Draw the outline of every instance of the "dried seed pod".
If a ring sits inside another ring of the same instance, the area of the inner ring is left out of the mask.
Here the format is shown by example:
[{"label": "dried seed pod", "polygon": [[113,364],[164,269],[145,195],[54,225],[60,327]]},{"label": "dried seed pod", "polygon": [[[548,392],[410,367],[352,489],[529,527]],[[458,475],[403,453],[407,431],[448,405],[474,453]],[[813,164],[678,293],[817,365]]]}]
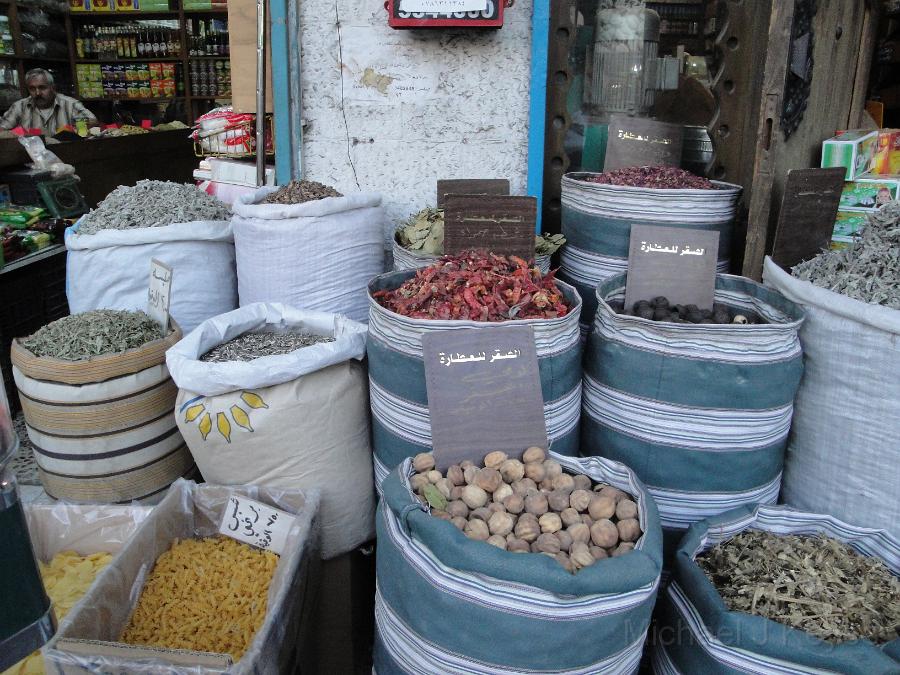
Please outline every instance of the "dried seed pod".
[{"label": "dried seed pod", "polygon": [[502,503],[496,502],[492,502],[487,504],[487,509],[493,513],[498,512],[506,512],[506,510]]},{"label": "dried seed pod", "polygon": [[418,453],[413,459],[413,468],[419,473],[426,473],[435,468],[435,461],[432,453]]},{"label": "dried seed pod", "polygon": [[426,475],[422,474],[414,474],[409,480],[411,488],[415,492],[421,492],[425,486],[431,484]]},{"label": "dried seed pod", "polygon": [[454,526],[461,531],[464,531],[467,524],[467,519],[463,517],[453,517],[451,521]]},{"label": "dried seed pod", "polygon": [[542,482],[546,477],[546,470],[542,463],[529,463],[524,465],[524,475],[529,479],[536,483]]},{"label": "dried seed pod", "polygon": [[600,546],[604,548],[608,548],[616,546],[618,542],[618,531],[614,523],[606,518],[595,522],[590,529],[591,539],[595,545]]},{"label": "dried seed pod", "polygon": [[558,531],[562,528],[562,521],[557,513],[546,513],[539,517],[539,524],[543,533],[554,533]]},{"label": "dried seed pod", "polygon": [[561,530],[554,532],[560,542],[560,549],[563,551],[569,551],[573,541],[570,533],[565,530]]},{"label": "dried seed pod", "polygon": [[488,494],[480,487],[473,485],[468,485],[463,488],[461,496],[466,505],[473,509],[484,506],[488,501]]},{"label": "dried seed pod", "polygon": [[535,543],[539,552],[552,554],[554,555],[560,552],[560,544],[558,539],[554,534],[544,533],[539,535]]},{"label": "dried seed pod", "polygon": [[595,560],[600,560],[608,558],[609,556],[607,552],[604,548],[598,546],[590,545],[590,551]]},{"label": "dried seed pod", "polygon": [[588,545],[582,542],[572,543],[569,553],[569,556],[576,569],[580,569],[594,564],[595,560],[590,551]]},{"label": "dried seed pod", "polygon": [[512,486],[514,493],[524,496],[531,491],[537,490],[537,485],[531,478],[524,478],[512,484]]},{"label": "dried seed pod", "polygon": [[430,483],[435,484],[444,477],[439,471],[432,469],[425,474],[427,477]]},{"label": "dried seed pod", "polygon": [[573,542],[581,542],[586,543],[590,542],[591,538],[590,528],[583,523],[577,523],[568,527],[567,531],[572,538]]},{"label": "dried seed pod", "polygon": [[530,552],[530,544],[526,541],[516,537],[507,540],[507,550],[517,553],[526,553]]},{"label": "dried seed pod", "polygon": [[499,470],[503,478],[503,480],[510,484],[523,478],[525,474],[525,465],[517,459],[507,459],[500,465]]},{"label": "dried seed pod", "polygon": [[523,455],[522,461],[527,464],[536,462],[541,463],[546,459],[546,453],[544,449],[534,446],[532,446],[525,451]]},{"label": "dried seed pod", "polygon": [[634,543],[628,542],[624,542],[619,544],[611,554],[610,553],[611,557],[618,557],[634,550],[635,548]]},{"label": "dried seed pod", "polygon": [[592,526],[594,521],[590,516],[589,514],[581,514],[581,522],[588,526],[588,527]]},{"label": "dried seed pod", "polygon": [[570,507],[563,510],[560,514],[561,519],[564,525],[567,527],[581,522],[581,518],[578,512],[573,508]]},{"label": "dried seed pod", "polygon": [[501,536],[497,535],[491,535],[485,542],[502,550],[507,550],[507,543],[505,538]]},{"label": "dried seed pod", "polygon": [[567,492],[571,492],[575,489],[574,478],[568,474],[562,473],[551,478],[551,486],[553,490],[563,490]]},{"label": "dried seed pod", "polygon": [[514,494],[512,487],[505,483],[502,483],[492,494],[492,501],[499,503],[503,503],[506,499]]},{"label": "dried seed pod", "polygon": [[508,457],[507,453],[500,451],[494,451],[487,454],[484,458],[484,467],[497,469]]},{"label": "dried seed pod", "polygon": [[539,516],[545,514],[548,510],[548,502],[547,497],[543,494],[539,493],[530,495],[525,498],[525,510],[532,515]]},{"label": "dried seed pod", "polygon": [[623,499],[627,498],[626,493],[619,489],[608,485],[603,485],[598,491],[600,496],[611,498],[616,504]]},{"label": "dried seed pod", "polygon": [[522,514],[516,523],[514,530],[516,537],[530,543],[535,541],[541,533],[539,524],[537,518],[529,514]]},{"label": "dried seed pod", "polygon": [[442,478],[436,482],[435,486],[445,499],[449,499],[452,489],[453,485],[447,478]]},{"label": "dried seed pod", "polygon": [[619,520],[616,525],[618,530],[620,540],[623,542],[636,542],[640,537],[642,533],[638,519],[630,518],[629,519]]},{"label": "dried seed pod", "polygon": [[614,502],[608,497],[597,494],[592,498],[588,508],[589,515],[595,520],[609,519],[615,514],[616,506]]},{"label": "dried seed pod", "polygon": [[593,498],[593,493],[583,489],[576,489],[571,494],[569,498],[569,504],[571,508],[578,512],[583,512],[587,510]]},{"label": "dried seed pod", "polygon": [[637,518],[638,512],[636,503],[628,499],[622,499],[616,506],[616,516],[619,520],[623,520]]},{"label": "dried seed pod", "polygon": [[552,479],[562,474],[562,466],[556,460],[548,459],[543,462],[544,470],[545,468],[546,477]]},{"label": "dried seed pod", "polygon": [[552,479],[547,478],[539,484],[539,488],[541,492],[548,493],[552,491]]},{"label": "dried seed pod", "polygon": [[488,525],[484,521],[477,519],[470,519],[465,527],[464,534],[471,539],[480,541],[484,541],[488,539],[490,535]]},{"label": "dried seed pod", "polygon": [[469,466],[464,469],[463,473],[464,477],[464,481],[466,485],[472,485],[479,470],[477,467]]},{"label": "dried seed pod", "polygon": [[451,490],[449,499],[454,501],[461,500],[461,498],[463,487],[459,486],[454,486]]},{"label": "dried seed pod", "polygon": [[488,521],[488,526],[491,534],[505,536],[513,531],[515,524],[515,518],[509,514],[504,512],[494,512]]},{"label": "dried seed pod", "polygon": [[469,507],[462,501],[450,501],[447,506],[447,512],[453,517],[457,517],[468,518],[469,514]]},{"label": "dried seed pod", "polygon": [[472,467],[479,468],[474,465],[476,464],[470,460],[464,460],[459,463],[460,468],[464,470],[467,468]]},{"label": "dried seed pod", "polygon": [[447,470],[446,476],[453,486],[460,486],[465,484],[464,472],[460,465],[451,465]]},{"label": "dried seed pod", "polygon": [[555,556],[555,560],[569,573],[574,573],[576,569],[570,558],[566,553],[562,551]]},{"label": "dried seed pod", "polygon": [[473,518],[479,519],[487,522],[493,513],[492,511],[485,507],[480,507],[471,511],[469,518],[470,520]]},{"label": "dried seed pod", "polygon": [[590,491],[591,489],[592,482],[590,477],[583,474],[577,474],[573,476],[573,480],[575,484],[575,490],[581,490]]},{"label": "dried seed pod", "polygon": [[503,504],[508,512],[514,515],[520,515],[524,509],[525,505],[524,498],[520,495],[514,494],[504,499]]},{"label": "dried seed pod", "polygon": [[431,515],[436,518],[447,521],[450,521],[452,518],[448,512],[444,510],[436,509],[431,509]]},{"label": "dried seed pod", "polygon": [[569,507],[569,491],[561,490],[554,490],[547,495],[547,499],[550,510],[554,511],[558,513]]},{"label": "dried seed pod", "polygon": [[482,489],[489,493],[493,493],[503,482],[502,477],[497,469],[491,468],[483,468],[478,470],[473,483]]}]

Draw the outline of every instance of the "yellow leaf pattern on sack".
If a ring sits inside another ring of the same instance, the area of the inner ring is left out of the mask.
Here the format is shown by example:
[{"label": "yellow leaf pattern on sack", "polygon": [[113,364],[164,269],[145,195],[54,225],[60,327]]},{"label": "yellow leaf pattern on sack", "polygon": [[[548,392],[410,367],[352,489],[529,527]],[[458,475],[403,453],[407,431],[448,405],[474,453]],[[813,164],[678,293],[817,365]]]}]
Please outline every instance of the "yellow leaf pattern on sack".
[{"label": "yellow leaf pattern on sack", "polygon": [[203,439],[206,440],[208,436],[212,429],[211,415],[207,411],[203,416],[199,423],[198,427]]},{"label": "yellow leaf pattern on sack", "polygon": [[196,404],[187,408],[185,412],[185,422],[188,423],[192,422],[199,417],[201,413],[205,412],[205,406],[202,404]]},{"label": "yellow leaf pattern on sack", "polygon": [[264,408],[268,408],[268,406],[262,398],[256,393],[249,391],[243,391],[240,398],[249,406],[254,409]]},{"label": "yellow leaf pattern on sack", "polygon": [[246,429],[251,432],[254,431],[247,412],[237,405],[232,405],[230,409],[234,420],[237,425]]},{"label": "yellow leaf pattern on sack", "polygon": [[231,425],[225,413],[219,412],[217,415],[217,428],[219,432],[226,440],[229,444],[231,441]]}]

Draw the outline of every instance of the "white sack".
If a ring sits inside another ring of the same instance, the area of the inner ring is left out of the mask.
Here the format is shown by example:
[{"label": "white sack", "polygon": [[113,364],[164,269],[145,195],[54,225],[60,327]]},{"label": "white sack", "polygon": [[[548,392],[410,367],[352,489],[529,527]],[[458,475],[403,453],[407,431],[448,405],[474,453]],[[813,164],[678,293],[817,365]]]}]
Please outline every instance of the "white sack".
[{"label": "white sack", "polygon": [[277,188],[267,187],[239,198],[234,204],[232,222],[235,238],[239,297],[241,306],[257,302],[278,302],[298,308],[341,313],[356,321],[368,321],[367,283],[382,272],[384,264],[382,232],[383,218],[380,195],[363,193],[296,204],[256,204]]},{"label": "white sack", "polygon": [[857,526],[885,529],[895,537],[900,537],[900,375],[900,311],[855,300],[790,276],[767,257],[764,270],[764,282],[803,307],[807,317],[799,332],[806,367],[795,403],[793,420],[782,485],[782,502],[805,511],[829,514]]},{"label": "white sack", "polygon": [[229,311],[237,306],[237,288],[233,237],[230,221],[197,221],[158,227],[137,228],[126,230],[105,230],[89,235],[77,235],[77,225],[66,230],[65,240],[68,251],[66,291],[71,314],[98,309],[146,310],[151,259],[155,258],[173,268],[170,313],[186,334],[207,318]]}]

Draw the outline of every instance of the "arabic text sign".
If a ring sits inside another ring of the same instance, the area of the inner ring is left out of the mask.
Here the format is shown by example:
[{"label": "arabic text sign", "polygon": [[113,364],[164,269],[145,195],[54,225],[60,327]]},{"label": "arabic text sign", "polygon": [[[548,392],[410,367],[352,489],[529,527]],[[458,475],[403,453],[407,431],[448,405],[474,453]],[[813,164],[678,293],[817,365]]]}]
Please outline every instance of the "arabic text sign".
[{"label": "arabic text sign", "polygon": [[172,268],[155,259],[151,259],[151,265],[148,295],[148,307],[147,314],[160,324],[164,333],[169,331],[169,314],[171,287],[173,272]]},{"label": "arabic text sign", "polygon": [[448,14],[456,12],[481,11],[485,10],[487,6],[487,0],[400,0],[400,11],[407,12],[415,12]]},{"label": "arabic text sign", "polygon": [[513,196],[448,194],[445,198],[444,250],[448,255],[471,249],[480,248],[504,255],[516,255],[527,260],[534,258],[536,217],[536,199],[532,197]]},{"label": "arabic text sign", "polygon": [[435,460],[439,471],[466,458],[478,463],[488,451],[501,450],[517,458],[530,446],[548,447],[534,334],[531,326],[499,326],[429,332],[423,338],[426,382]]},{"label": "arabic text sign", "polygon": [[294,522],[294,517],[288,513],[242,496],[232,494],[229,498],[219,526],[219,533],[264,550],[270,550],[279,555],[283,552],[287,536]]},{"label": "arabic text sign", "polygon": [[610,116],[604,171],[637,166],[679,166],[681,161],[683,129],[681,125],[659,122],[644,118],[629,117],[625,115],[614,114]]},{"label": "arabic text sign", "polygon": [[713,304],[719,233],[715,231],[644,225],[632,225],[631,232],[625,304],[629,307],[641,300],[649,300],[658,296],[666,296],[671,304],[695,304],[701,309],[711,309]]},{"label": "arabic text sign", "polygon": [[451,194],[464,195],[509,195],[510,191],[509,179],[439,179],[437,183],[437,208],[444,209],[446,196]]}]

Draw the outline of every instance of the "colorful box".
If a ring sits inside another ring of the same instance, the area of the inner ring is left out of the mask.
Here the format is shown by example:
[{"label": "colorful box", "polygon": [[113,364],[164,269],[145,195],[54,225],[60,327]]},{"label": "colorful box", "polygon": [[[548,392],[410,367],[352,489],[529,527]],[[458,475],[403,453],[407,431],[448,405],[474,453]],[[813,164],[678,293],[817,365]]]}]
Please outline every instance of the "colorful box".
[{"label": "colorful box", "polygon": [[846,168],[845,180],[852,181],[871,169],[878,141],[879,131],[851,130],[823,142],[821,168],[842,167]]},{"label": "colorful box", "polygon": [[832,242],[845,243],[850,243],[856,239],[867,222],[868,211],[852,210],[845,209],[838,211],[833,231]]},{"label": "colorful box", "polygon": [[880,129],[871,172],[871,173],[881,175],[900,174],[900,129]]},{"label": "colorful box", "polygon": [[112,0],[85,0],[85,2],[90,2],[90,7],[89,11],[96,12],[110,12],[114,11],[114,6]]},{"label": "colorful box", "polygon": [[91,11],[91,4],[90,0],[69,0],[69,8],[71,12],[82,12]]},{"label": "colorful box", "polygon": [[854,181],[845,182],[840,199],[839,209],[863,209],[871,211],[879,208],[889,201],[898,199],[900,195],[900,175],[889,175],[879,176],[868,172]]}]

